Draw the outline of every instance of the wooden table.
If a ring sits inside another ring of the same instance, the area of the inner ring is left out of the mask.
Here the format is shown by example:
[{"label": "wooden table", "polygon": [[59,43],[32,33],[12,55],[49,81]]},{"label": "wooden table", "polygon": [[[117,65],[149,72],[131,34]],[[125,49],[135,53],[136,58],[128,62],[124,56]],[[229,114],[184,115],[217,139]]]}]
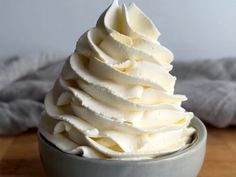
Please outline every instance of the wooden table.
[{"label": "wooden table", "polygon": [[[0,137],[0,177],[45,177],[45,175],[39,159],[38,149],[36,135],[36,130],[31,130],[27,132],[17,136],[7,137]],[[229,128],[225,129],[219,129],[208,126],[208,141],[206,157],[204,165],[199,176],[200,177],[236,177],[236,128],[234,127]]]}]

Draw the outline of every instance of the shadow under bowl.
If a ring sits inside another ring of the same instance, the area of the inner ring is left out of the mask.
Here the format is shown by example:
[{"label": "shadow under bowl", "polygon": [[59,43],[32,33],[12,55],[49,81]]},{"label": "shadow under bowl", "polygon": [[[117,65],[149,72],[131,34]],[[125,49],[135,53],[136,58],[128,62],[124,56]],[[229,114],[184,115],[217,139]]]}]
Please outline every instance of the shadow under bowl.
[{"label": "shadow under bowl", "polygon": [[167,155],[155,159],[141,160],[115,160],[95,159],[85,158],[78,156],[66,153],[61,151],[55,147],[50,143],[38,132],[38,138],[40,155],[43,166],[48,177],[197,177],[203,163],[205,154],[207,136],[207,132],[205,127],[203,123],[196,117],[194,117],[191,122],[191,126],[193,126],[196,130],[196,138],[193,144],[187,148],[183,150]]}]

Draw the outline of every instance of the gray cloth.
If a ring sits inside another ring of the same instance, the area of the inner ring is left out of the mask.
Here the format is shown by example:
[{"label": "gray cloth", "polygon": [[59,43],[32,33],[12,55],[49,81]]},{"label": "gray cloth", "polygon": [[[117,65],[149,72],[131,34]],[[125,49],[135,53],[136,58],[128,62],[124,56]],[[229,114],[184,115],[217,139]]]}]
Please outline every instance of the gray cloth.
[{"label": "gray cloth", "polygon": [[40,115],[43,109],[43,102],[45,94],[52,86],[54,81],[59,74],[65,59],[65,57],[60,57],[55,55],[49,54],[39,54],[37,55],[31,55],[19,57],[14,57],[4,60],[0,60],[0,135],[10,134],[14,134],[22,132],[30,128],[37,127],[39,121]]},{"label": "gray cloth", "polygon": [[[22,57],[15,57],[4,60],[0,60],[0,134],[14,134],[22,132],[30,128],[37,127],[41,113],[43,109],[43,100],[46,93],[52,86],[55,80],[58,76],[66,58],[48,54],[40,54],[38,55],[34,55]],[[172,73],[177,76],[178,80],[176,86],[176,93],[184,94],[188,97],[188,101],[183,103],[183,106],[188,110],[192,112],[206,122],[218,127],[225,127],[233,123],[236,116],[236,63],[236,59],[225,59],[223,60],[209,60],[189,62],[176,62]]]},{"label": "gray cloth", "polygon": [[177,76],[178,80],[176,86],[176,93],[184,94],[188,97],[188,101],[184,102],[183,105],[187,110],[194,112],[194,114],[206,122],[214,126],[219,127],[225,127],[229,125],[236,125],[236,58],[224,58],[226,59],[214,60],[208,60],[188,62],[176,62],[174,65],[174,69],[172,73]]}]

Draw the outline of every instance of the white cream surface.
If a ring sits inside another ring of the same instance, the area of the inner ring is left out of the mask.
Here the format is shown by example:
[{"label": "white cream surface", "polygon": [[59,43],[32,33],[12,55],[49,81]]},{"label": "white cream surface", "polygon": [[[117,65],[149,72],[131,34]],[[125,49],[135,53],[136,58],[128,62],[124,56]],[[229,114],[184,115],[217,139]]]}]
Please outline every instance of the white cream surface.
[{"label": "white cream surface", "polygon": [[160,34],[158,30],[150,19],[133,3],[128,6],[124,5],[120,6],[116,0],[100,17],[95,27],[90,29],[81,36],[77,43],[75,52],[69,57],[65,64],[62,72],[55,84],[53,89],[48,93],[45,99],[45,110],[42,116],[39,129],[46,139],[65,152],[79,155],[90,158],[116,159],[120,159],[124,160],[129,159],[149,159],[181,150],[186,147],[189,142],[191,135],[195,132],[194,128],[188,126],[193,116],[192,112],[187,112],[181,107],[181,103],[187,99],[184,95],[174,95],[174,87],[176,78],[169,73],[172,67],[173,54],[166,48],[157,41]]}]

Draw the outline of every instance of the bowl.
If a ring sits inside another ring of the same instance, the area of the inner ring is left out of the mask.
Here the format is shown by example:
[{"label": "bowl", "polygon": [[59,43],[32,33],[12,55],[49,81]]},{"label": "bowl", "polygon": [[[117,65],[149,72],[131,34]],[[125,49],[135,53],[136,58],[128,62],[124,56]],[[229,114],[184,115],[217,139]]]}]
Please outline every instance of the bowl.
[{"label": "bowl", "polygon": [[40,155],[43,166],[48,177],[197,177],[203,163],[205,154],[207,136],[207,132],[205,127],[203,123],[196,117],[194,117],[191,122],[191,126],[193,126],[196,130],[196,134],[195,141],[187,148],[183,150],[161,157],[155,159],[141,160],[115,160],[95,159],[85,158],[63,152],[58,149],[50,143],[38,132],[38,136],[39,148]]}]

